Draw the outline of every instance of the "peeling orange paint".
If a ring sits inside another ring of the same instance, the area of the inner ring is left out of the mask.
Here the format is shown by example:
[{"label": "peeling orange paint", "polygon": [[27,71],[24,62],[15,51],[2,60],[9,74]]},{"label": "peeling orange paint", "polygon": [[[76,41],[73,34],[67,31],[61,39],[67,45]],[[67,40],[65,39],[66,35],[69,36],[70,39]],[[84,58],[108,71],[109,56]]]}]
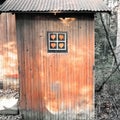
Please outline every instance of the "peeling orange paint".
[{"label": "peeling orange paint", "polygon": [[0,51],[3,51],[0,54],[0,78],[2,81],[4,85],[3,84],[4,88],[5,89],[14,88],[18,88],[19,80],[18,82],[19,77],[18,72],[18,58],[17,53],[16,42],[14,41],[10,41],[12,42],[3,43],[5,44],[0,45]]},{"label": "peeling orange paint", "polygon": [[[45,103],[46,108],[52,113],[55,114],[66,111],[70,110],[78,112],[80,112],[80,110],[84,108],[85,110],[89,105],[89,109],[92,109],[93,105],[93,99],[92,101],[93,93],[92,70],[88,63],[87,62],[90,57],[90,54],[85,52],[87,48],[76,48],[73,46],[69,52],[70,53],[65,55],[59,54],[61,55],[53,54],[46,54],[45,56],[44,52],[42,52],[44,55],[44,60],[43,67],[46,68],[50,68],[46,70],[48,71],[40,71],[41,79],[42,93]],[[49,73],[49,78],[48,76],[46,80],[47,73],[48,75]],[[80,52],[76,52],[77,49]]]}]

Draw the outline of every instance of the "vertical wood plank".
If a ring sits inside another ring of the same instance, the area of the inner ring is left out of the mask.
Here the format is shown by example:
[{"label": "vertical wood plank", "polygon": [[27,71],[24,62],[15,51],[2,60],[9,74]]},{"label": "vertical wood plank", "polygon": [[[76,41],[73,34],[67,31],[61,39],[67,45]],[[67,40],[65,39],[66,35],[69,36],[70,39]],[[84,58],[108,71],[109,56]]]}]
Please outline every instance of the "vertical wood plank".
[{"label": "vertical wood plank", "polygon": [[17,51],[16,36],[16,28],[15,19],[15,15],[13,15],[9,13],[3,13],[1,14],[0,15],[0,81],[4,82],[3,83],[3,88],[6,89],[17,89],[19,88],[18,71]]},{"label": "vertical wood plank", "polygon": [[[22,16],[24,23],[23,25],[19,24],[22,22],[20,15],[18,13],[17,20],[18,18],[17,25],[17,32],[21,32],[20,34],[18,33],[19,54],[20,76],[20,80],[21,82],[20,87],[22,88],[21,92],[21,109],[27,110],[31,110],[33,112],[30,114],[28,113],[31,117],[36,116],[36,119],[38,119],[42,116],[44,120],[51,119],[55,120],[59,118],[60,120],[69,119],[70,116],[72,120],[79,117],[80,112],[85,111],[86,114],[91,114],[91,108],[93,100],[93,75],[92,68],[94,60],[94,42],[93,17],[84,14],[80,16],[73,16],[75,17],[74,21],[69,23],[65,24],[60,21],[58,16],[50,15],[43,16],[45,15],[30,15],[26,14]],[[68,53],[47,53],[47,31],[67,31],[68,37]],[[63,113],[61,112],[65,112],[64,119],[59,113]],[[35,114],[35,111],[39,111],[40,112]],[[87,115],[85,117],[87,120]]]}]

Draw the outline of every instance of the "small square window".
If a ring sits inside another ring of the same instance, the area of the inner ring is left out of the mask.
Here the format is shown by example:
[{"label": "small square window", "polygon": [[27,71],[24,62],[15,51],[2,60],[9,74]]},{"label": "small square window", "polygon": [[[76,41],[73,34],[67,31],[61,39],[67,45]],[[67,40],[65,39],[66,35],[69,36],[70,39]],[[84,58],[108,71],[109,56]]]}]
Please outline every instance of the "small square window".
[{"label": "small square window", "polygon": [[47,32],[47,40],[48,48],[48,52],[53,53],[58,53],[61,52],[59,53],[63,52],[67,52],[67,32]]}]

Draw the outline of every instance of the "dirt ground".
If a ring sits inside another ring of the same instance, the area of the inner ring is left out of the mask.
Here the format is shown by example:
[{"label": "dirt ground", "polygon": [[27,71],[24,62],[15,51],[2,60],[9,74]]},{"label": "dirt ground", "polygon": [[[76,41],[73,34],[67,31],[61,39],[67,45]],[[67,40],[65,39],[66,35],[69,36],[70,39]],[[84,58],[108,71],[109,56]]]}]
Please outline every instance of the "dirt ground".
[{"label": "dirt ground", "polygon": [[106,85],[105,85],[103,89],[100,93],[96,93],[95,99],[96,115],[95,113],[96,120],[120,120],[120,84],[108,84]]}]

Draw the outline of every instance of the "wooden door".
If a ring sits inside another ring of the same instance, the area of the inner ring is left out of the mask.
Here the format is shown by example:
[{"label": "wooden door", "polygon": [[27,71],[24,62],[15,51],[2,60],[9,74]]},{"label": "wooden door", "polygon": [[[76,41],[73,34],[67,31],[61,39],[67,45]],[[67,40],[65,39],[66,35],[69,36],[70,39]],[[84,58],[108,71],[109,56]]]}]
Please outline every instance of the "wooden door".
[{"label": "wooden door", "polygon": [[[52,120],[53,119],[57,120],[58,118],[62,120],[67,119],[70,115],[72,120],[79,117],[80,113],[84,113],[88,116],[92,115],[93,109],[93,91],[94,87],[93,78],[94,53],[94,24],[93,15],[94,14],[90,15],[82,15],[71,17],[67,17],[65,21],[59,17],[52,15],[48,16],[40,15],[42,16],[36,15],[17,15],[17,32],[19,57],[20,73],[21,87],[20,94],[21,92],[20,106],[22,110],[40,111],[36,116],[38,118],[42,116],[42,120],[51,119],[51,116],[53,116]],[[54,52],[49,54],[48,50],[47,39],[48,39],[47,32],[51,32],[55,31],[66,32],[67,34],[67,43],[68,51],[65,53],[56,53]],[[71,21],[67,21],[68,18],[71,18]],[[29,114],[30,117],[36,114]]]}]

